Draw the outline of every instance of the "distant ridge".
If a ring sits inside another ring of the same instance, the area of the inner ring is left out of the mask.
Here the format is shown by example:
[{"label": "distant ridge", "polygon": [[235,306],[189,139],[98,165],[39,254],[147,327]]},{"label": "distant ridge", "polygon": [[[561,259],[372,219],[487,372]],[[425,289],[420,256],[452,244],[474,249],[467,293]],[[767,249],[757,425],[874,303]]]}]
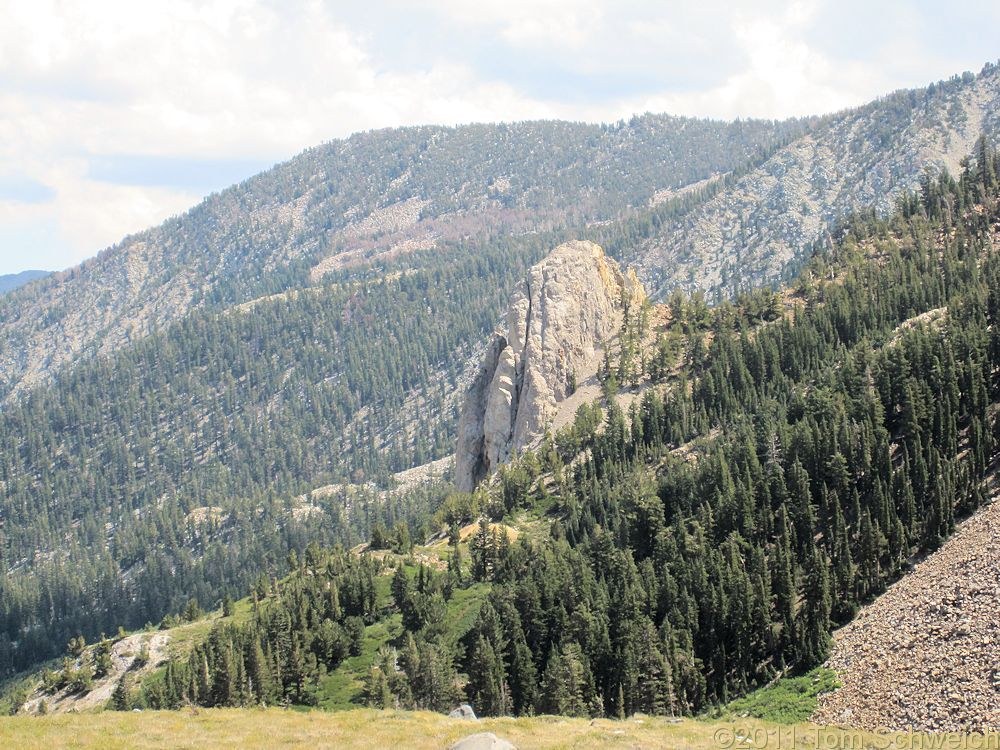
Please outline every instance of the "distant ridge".
[{"label": "distant ridge", "polygon": [[27,270],[16,274],[0,275],[0,295],[14,290],[32,281],[49,276],[51,272],[39,270]]},{"label": "distant ridge", "polygon": [[475,259],[486,245],[505,248],[531,265],[541,258],[525,250],[540,234],[553,233],[538,249],[569,239],[591,240],[635,271],[652,298],[662,300],[673,290],[701,291],[713,302],[745,289],[790,278],[818,242],[826,243],[844,218],[861,209],[889,216],[899,195],[918,189],[925,170],[957,172],[983,135],[992,142],[1000,135],[1000,68],[992,64],[919,89],[898,91],[854,109],[821,116],[781,121],[742,120],[725,122],[649,114],[608,125],[547,121],[383,129],[325,143],[208,198],[187,212],[119,242],[83,264],[55,275],[50,283],[19,290],[17,304],[0,308],[0,399],[7,402],[93,355],[110,355],[197,311],[218,310],[277,294],[392,271],[409,272],[448,251]]}]

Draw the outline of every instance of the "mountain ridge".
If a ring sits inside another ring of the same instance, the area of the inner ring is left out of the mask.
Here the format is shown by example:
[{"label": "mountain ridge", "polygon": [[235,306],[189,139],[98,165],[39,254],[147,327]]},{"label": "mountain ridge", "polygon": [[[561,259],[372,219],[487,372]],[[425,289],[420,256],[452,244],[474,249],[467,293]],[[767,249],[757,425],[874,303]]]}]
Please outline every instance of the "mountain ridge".
[{"label": "mountain ridge", "polygon": [[[778,279],[810,245],[835,229],[838,221],[857,210],[874,210],[888,216],[898,196],[919,189],[925,171],[960,173],[962,160],[971,155],[980,136],[1000,133],[1000,68],[988,64],[978,76],[968,74],[928,87],[924,101],[919,102],[916,90],[900,91],[828,119],[740,179],[730,192],[717,196],[682,220],[675,234],[648,240],[636,251],[634,261],[656,297],[676,286],[687,288],[738,289],[749,273],[765,279]],[[887,129],[880,109],[900,109],[911,107],[912,120],[896,132]],[[688,257],[702,268],[695,278],[686,280],[687,265],[676,264],[676,259]]]},{"label": "mountain ridge", "polygon": [[204,200],[185,214],[126,239],[79,266],[55,276],[43,294],[19,296],[16,308],[0,305],[0,394],[8,396],[47,380],[53,372],[86,356],[109,353],[200,306],[233,304],[308,283],[318,266],[339,255],[362,260],[371,255],[383,257],[497,233],[511,235],[612,217],[609,212],[667,185],[684,184],[742,164],[803,127],[796,121],[723,123],[650,115],[614,127],[547,121],[489,126],[419,127],[363,133],[318,147]]},{"label": "mountain ridge", "polygon": [[[860,107],[824,116],[777,122],[751,120],[724,122],[648,114],[607,126],[552,121],[446,127],[431,126],[373,131],[324,144],[208,198],[184,214],[124,240],[76,268],[56,275],[50,284],[0,306],[0,397],[8,398],[42,383],[82,358],[111,353],[200,307],[236,304],[313,283],[327,276],[389,265],[410,254],[458,242],[473,245],[489,236],[561,229],[609,248],[612,255],[634,266],[654,297],[661,299],[673,288],[702,289],[717,300],[748,286],[787,278],[815,242],[852,211],[873,208],[885,215],[900,192],[916,188],[926,166],[955,168],[977,135],[1000,133],[997,66],[988,63],[978,75],[966,74],[919,89],[896,92]],[[665,190],[674,192],[675,210],[664,215],[656,210]],[[855,152],[861,141],[878,146]]]},{"label": "mountain ridge", "polygon": [[0,294],[4,294],[15,290],[29,283],[49,276],[51,272],[40,270],[26,270],[21,272],[12,274],[0,275]]},{"label": "mountain ridge", "polygon": [[[990,160],[959,175],[937,177],[920,196],[907,196],[891,219],[857,216],[833,252],[816,253],[793,286],[777,291],[762,288],[711,308],[697,295],[673,294],[666,315],[653,308],[650,338],[628,319],[606,361],[604,398],[578,412],[576,420],[517,457],[473,493],[446,492],[429,525],[374,525],[368,545],[323,550],[315,544],[289,557],[290,574],[279,582],[257,579],[248,598],[207,621],[205,637],[170,656],[164,670],[120,694],[117,707],[179,708],[191,702],[214,707],[281,701],[331,708],[401,706],[447,711],[459,700],[470,701],[481,715],[548,713],[587,717],[698,713],[827,658],[831,632],[906,573],[915,554],[947,563],[960,519],[989,504],[1000,429],[997,419],[1000,293],[998,157],[989,151]],[[963,578],[977,598],[970,623],[951,610],[964,595],[945,581],[920,595],[940,613],[943,639],[961,629],[980,636],[996,631],[988,599],[996,581]],[[965,654],[955,665],[933,664],[943,681],[975,673],[987,728],[992,664]],[[917,729],[950,728],[935,715],[933,690],[930,705],[909,705],[899,719]],[[89,656],[33,688],[41,701],[86,668]],[[905,577],[880,605],[905,618],[891,593],[920,582]],[[833,687],[832,673],[796,678],[799,690],[812,679]],[[980,544],[979,561],[996,565]],[[869,677],[878,664],[864,656]]]},{"label": "mountain ridge", "polygon": [[[386,488],[394,473],[453,452],[460,391],[517,283],[550,249],[570,239],[595,240],[626,266],[647,246],[741,184],[760,164],[792,158],[784,141],[823,124],[700,123],[652,116],[606,127],[560,123],[420,129],[358,136],[284,165],[224,194],[83,266],[0,299],[0,436],[1,522],[0,671],[49,657],[69,638],[140,625],[182,608],[192,596],[204,606],[286,569],[290,551],[300,553],[310,541],[355,547],[378,523],[420,526],[434,496],[386,503],[362,491],[309,499],[310,490],[332,486]],[[870,114],[892,142],[913,121],[914,111],[965,97],[972,85],[995,86],[996,70],[990,67],[981,77],[896,96],[871,106]],[[687,302],[677,323],[692,342],[683,356],[703,357],[712,337],[694,337],[715,314],[705,301],[723,290],[705,275],[706,287]],[[809,243],[797,229],[787,257],[763,272],[750,261],[729,286],[767,283],[795,268]],[[630,361],[625,384],[649,365],[669,374],[679,340],[667,335],[651,363]],[[771,298],[761,289],[738,305],[748,321],[773,313]],[[675,268],[670,255],[657,267],[681,275],[712,267],[694,252]],[[663,186],[698,183],[714,174],[727,175],[648,207]],[[709,378],[721,402],[730,397],[725,375]],[[709,419],[696,411],[684,417],[684,431]],[[485,162],[470,158],[478,147],[491,156]],[[427,184],[439,192],[416,195]]]}]

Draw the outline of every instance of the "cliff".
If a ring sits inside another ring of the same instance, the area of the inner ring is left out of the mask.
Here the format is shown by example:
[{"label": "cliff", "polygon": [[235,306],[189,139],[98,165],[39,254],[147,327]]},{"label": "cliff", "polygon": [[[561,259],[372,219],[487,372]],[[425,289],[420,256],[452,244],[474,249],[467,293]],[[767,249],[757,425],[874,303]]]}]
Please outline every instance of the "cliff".
[{"label": "cliff", "polygon": [[512,455],[541,437],[558,404],[570,394],[577,372],[592,363],[602,343],[619,331],[626,305],[642,304],[646,294],[632,271],[626,274],[593,242],[574,241],[561,245],[532,269],[513,293],[504,324],[491,338],[483,361],[467,394],[460,417],[456,455],[456,486],[468,492]]}]

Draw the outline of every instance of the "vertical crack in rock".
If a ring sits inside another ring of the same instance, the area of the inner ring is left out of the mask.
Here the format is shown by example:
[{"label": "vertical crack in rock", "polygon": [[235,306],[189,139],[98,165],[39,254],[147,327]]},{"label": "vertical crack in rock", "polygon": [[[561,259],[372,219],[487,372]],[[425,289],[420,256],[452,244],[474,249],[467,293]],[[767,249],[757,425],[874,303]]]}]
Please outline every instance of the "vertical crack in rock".
[{"label": "vertical crack in rock", "polygon": [[621,328],[624,299],[639,304],[646,296],[634,273],[623,274],[615,262],[607,257],[599,246],[591,242],[575,241],[558,246],[549,256],[531,269],[512,295],[503,330],[494,332],[482,365],[465,398],[459,424],[456,452],[456,484],[460,490],[469,491],[522,449],[539,441],[556,410],[557,404],[567,397],[567,377],[593,358],[598,347]]}]

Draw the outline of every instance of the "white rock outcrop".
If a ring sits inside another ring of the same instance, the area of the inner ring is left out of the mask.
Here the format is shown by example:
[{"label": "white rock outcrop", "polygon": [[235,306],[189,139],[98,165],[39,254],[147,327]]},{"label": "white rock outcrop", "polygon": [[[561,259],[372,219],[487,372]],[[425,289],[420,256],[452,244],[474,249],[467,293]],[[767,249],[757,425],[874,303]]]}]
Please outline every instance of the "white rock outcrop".
[{"label": "white rock outcrop", "polygon": [[626,305],[640,305],[646,296],[633,272],[626,274],[594,242],[574,241],[558,246],[549,256],[532,268],[513,294],[505,323],[493,335],[483,362],[467,394],[460,418],[456,456],[456,484],[460,490],[469,491],[519,450],[540,439],[558,404],[569,395],[570,382],[578,371],[594,359],[603,342],[619,332]]}]

